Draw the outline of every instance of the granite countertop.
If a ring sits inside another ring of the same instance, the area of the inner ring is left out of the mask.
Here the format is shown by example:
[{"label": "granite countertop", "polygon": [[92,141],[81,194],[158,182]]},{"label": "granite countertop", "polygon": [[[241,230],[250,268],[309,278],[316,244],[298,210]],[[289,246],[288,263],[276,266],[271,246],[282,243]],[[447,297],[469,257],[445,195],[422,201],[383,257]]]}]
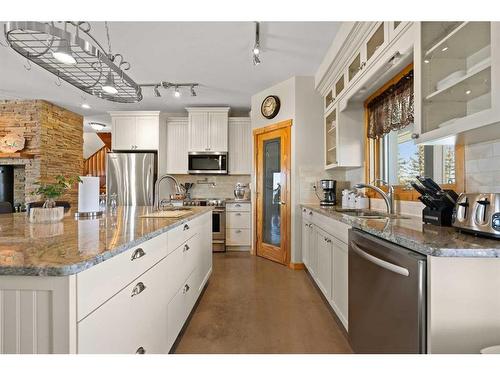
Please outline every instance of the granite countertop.
[{"label": "granite countertop", "polygon": [[60,222],[53,224],[30,224],[25,213],[5,214],[0,215],[0,275],[61,276],[75,274],[89,268],[129,249],[143,242],[182,224],[213,209],[212,207],[189,207],[192,211],[188,214],[180,218],[143,218],[139,216],[153,211],[152,207],[119,207],[115,214],[108,213],[99,219],[91,219],[75,220],[73,214],[69,214]]},{"label": "granite countertop", "polygon": [[318,205],[302,204],[302,206],[320,214],[324,215],[376,236],[420,253],[426,255],[441,257],[473,257],[496,258],[500,257],[500,240],[498,240],[461,233],[453,227],[441,227],[422,223],[420,217],[405,216],[405,218],[371,219],[357,218],[338,211],[334,208],[323,208]]}]

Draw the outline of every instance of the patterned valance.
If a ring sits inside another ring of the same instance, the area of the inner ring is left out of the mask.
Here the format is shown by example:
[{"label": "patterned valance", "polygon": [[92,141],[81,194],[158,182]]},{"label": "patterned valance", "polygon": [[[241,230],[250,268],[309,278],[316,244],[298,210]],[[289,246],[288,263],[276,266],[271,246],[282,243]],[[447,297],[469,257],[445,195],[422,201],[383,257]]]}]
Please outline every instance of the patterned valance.
[{"label": "patterned valance", "polygon": [[368,112],[368,137],[374,139],[380,138],[391,131],[401,129],[414,122],[414,101],[413,78],[413,69],[393,85],[388,88],[381,94],[373,99],[367,106]]}]

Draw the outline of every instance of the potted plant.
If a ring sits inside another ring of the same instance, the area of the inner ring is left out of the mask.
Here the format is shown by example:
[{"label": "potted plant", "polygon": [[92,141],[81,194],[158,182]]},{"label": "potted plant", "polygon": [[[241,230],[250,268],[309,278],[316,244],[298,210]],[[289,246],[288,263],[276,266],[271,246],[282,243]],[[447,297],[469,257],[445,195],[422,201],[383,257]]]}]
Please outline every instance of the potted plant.
[{"label": "potted plant", "polygon": [[62,220],[64,213],[64,207],[56,207],[55,200],[58,198],[76,182],[81,182],[81,180],[78,176],[76,177],[67,178],[61,175],[55,177],[56,183],[44,184],[39,182],[35,183],[40,186],[30,194],[35,195],[41,195],[45,200],[42,208],[38,207],[30,209],[30,222],[56,222]]}]

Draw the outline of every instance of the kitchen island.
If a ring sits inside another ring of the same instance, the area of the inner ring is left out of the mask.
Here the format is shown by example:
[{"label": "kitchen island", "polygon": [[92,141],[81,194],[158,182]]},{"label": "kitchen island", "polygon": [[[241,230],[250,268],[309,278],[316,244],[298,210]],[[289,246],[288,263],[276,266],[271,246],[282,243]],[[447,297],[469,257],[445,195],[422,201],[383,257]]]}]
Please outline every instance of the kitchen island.
[{"label": "kitchen island", "polygon": [[440,227],[422,223],[421,218],[408,216],[389,218],[358,218],[336,208],[326,208],[311,204],[302,204],[302,256],[305,266],[329,301],[333,309],[348,330],[348,263],[349,229],[354,228],[384,240],[426,256],[426,343],[427,353],[478,353],[482,348],[500,344],[500,241],[462,233],[451,227]]},{"label": "kitchen island", "polygon": [[212,270],[212,216],[210,207],[192,207],[177,218],[146,218],[152,211],[152,207],[119,207],[116,213],[109,213],[98,219],[75,220],[70,214],[60,222],[53,224],[30,224],[24,214],[0,215],[0,353],[168,353],[207,282]]}]

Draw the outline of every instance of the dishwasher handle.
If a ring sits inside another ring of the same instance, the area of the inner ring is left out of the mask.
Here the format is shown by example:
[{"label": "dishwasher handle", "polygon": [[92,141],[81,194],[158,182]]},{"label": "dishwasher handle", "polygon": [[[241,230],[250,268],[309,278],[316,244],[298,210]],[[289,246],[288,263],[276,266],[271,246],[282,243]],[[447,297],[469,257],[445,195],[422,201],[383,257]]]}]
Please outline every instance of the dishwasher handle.
[{"label": "dishwasher handle", "polygon": [[350,244],[353,251],[363,258],[383,268],[395,273],[408,277],[410,272],[405,268],[386,261],[378,258],[368,253],[361,249],[358,245],[351,241]]}]

